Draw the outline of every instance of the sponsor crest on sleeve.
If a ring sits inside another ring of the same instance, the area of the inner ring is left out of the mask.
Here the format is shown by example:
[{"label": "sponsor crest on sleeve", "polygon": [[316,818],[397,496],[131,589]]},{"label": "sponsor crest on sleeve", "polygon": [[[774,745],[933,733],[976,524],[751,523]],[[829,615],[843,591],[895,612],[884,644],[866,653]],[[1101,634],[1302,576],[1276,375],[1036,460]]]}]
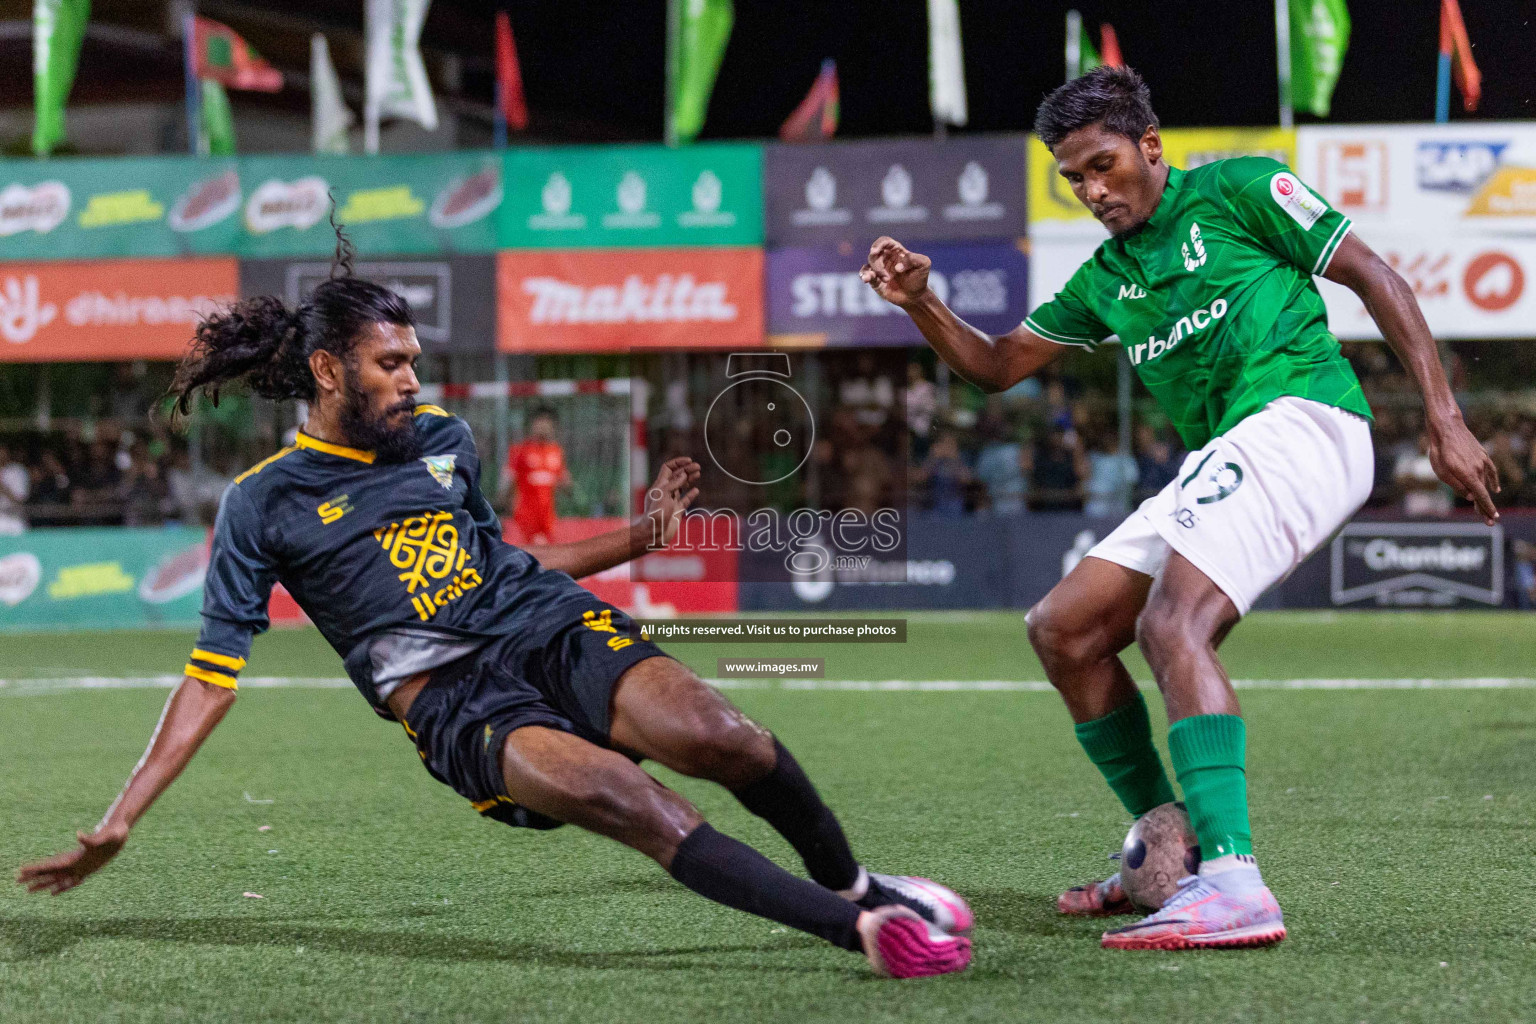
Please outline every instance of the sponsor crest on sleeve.
[{"label": "sponsor crest on sleeve", "polygon": [[421,459],[435,480],[445,489],[451,489],[452,485],[456,456],[451,455],[427,456]]},{"label": "sponsor crest on sleeve", "polygon": [[1270,189],[1273,200],[1305,230],[1309,230],[1328,211],[1328,206],[1293,175],[1287,172],[1278,172],[1271,178]]}]

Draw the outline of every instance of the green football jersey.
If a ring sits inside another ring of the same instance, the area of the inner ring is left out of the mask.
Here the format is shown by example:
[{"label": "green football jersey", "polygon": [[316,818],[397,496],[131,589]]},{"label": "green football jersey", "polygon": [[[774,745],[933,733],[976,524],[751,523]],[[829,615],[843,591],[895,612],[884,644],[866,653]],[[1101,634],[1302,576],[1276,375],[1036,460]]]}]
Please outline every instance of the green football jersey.
[{"label": "green football jersey", "polygon": [[1312,276],[1323,273],[1351,226],[1349,219],[1327,205],[1280,162],[1261,156],[1216,161],[1188,171],[1170,167],[1166,189],[1149,221],[1133,235],[1106,240],[1054,298],[1033,310],[1023,326],[1055,343],[1092,348],[1116,334],[1139,375],[1190,449],[1197,449],[1280,396],[1300,396],[1369,417],[1371,412],[1354,373],[1327,325],[1325,305]]}]

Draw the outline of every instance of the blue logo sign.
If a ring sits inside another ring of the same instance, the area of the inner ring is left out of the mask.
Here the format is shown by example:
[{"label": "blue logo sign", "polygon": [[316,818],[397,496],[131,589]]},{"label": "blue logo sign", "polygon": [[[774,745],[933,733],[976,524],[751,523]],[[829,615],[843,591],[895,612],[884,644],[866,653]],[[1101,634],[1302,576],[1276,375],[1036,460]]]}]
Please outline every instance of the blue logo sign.
[{"label": "blue logo sign", "polygon": [[1420,189],[1470,193],[1485,181],[1499,165],[1503,151],[1509,146],[1509,142],[1419,142],[1416,156],[1418,185]]}]

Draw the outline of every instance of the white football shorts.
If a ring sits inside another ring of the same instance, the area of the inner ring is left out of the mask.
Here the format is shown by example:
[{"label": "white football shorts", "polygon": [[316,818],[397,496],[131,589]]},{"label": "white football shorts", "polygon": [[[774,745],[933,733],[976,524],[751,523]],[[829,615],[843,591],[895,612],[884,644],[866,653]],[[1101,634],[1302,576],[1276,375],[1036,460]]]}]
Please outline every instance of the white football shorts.
[{"label": "white football shorts", "polygon": [[1185,458],[1176,480],[1147,500],[1088,554],[1154,577],[1164,568],[1170,550],[1179,552],[1230,597],[1240,614],[1246,615],[1264,592],[1287,577],[1298,565],[1322,545],[1364,504],[1372,489],[1375,468],[1369,422],[1357,414],[1290,395],[1274,401]]}]

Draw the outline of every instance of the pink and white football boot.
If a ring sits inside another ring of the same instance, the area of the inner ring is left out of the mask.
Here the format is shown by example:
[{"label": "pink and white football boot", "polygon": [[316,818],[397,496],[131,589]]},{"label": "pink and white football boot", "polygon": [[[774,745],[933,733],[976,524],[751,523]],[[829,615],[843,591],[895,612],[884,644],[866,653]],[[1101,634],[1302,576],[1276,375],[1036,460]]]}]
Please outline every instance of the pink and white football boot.
[{"label": "pink and white football boot", "polygon": [[1279,905],[1255,868],[1206,876],[1194,875],[1181,878],[1179,891],[1158,911],[1133,924],[1105,932],[1100,943],[1104,949],[1171,950],[1262,947],[1281,942],[1287,935]]},{"label": "pink and white football boot", "polygon": [[968,938],[949,935],[940,931],[902,904],[892,904],[861,913],[857,927],[865,954],[877,975],[900,979],[940,975],[964,970],[971,961],[971,944]]},{"label": "pink and white football boot", "polygon": [[926,878],[914,876],[899,876],[868,872],[861,867],[859,877],[854,886],[840,894],[866,909],[872,910],[891,905],[904,905],[935,927],[951,935],[968,935],[974,926],[974,916],[967,902],[951,889]]}]

